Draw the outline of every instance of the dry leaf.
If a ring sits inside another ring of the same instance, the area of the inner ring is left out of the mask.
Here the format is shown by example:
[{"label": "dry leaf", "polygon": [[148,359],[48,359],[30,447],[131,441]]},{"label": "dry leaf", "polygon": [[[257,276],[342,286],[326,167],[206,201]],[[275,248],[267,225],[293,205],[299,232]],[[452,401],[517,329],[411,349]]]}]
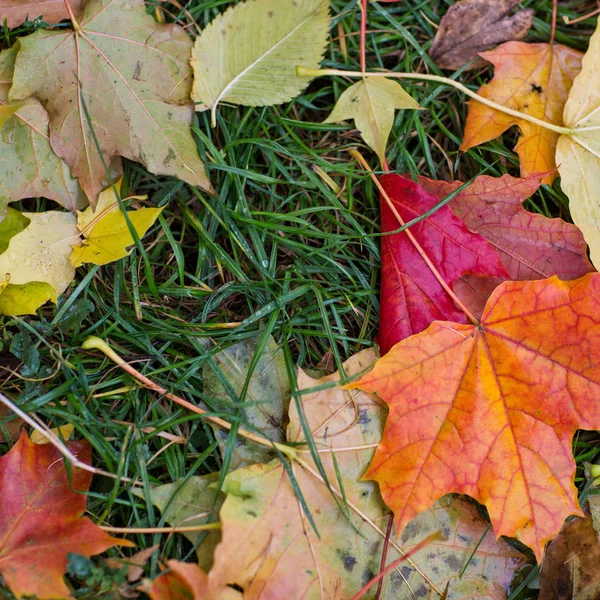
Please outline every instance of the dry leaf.
[{"label": "dry leaf", "polygon": [[[559,126],[563,126],[563,111],[573,80],[580,70],[582,56],[580,52],[559,44],[528,44],[520,42],[509,42],[481,55],[495,65],[495,72],[493,80],[479,89],[478,94],[504,106]],[[537,173],[547,173],[542,182],[550,184],[556,176],[555,150],[559,135],[553,131],[495,110],[471,99],[461,150],[465,151],[473,147],[498,137],[513,125],[518,125],[523,134],[515,148],[520,158],[522,177]]]},{"label": "dry leaf", "polygon": [[373,370],[352,386],[377,394],[387,402],[390,410],[383,438],[365,477],[377,481],[386,504],[393,509],[397,531],[446,493],[466,493],[487,506],[496,535],[516,537],[531,548],[541,563],[545,544],[557,534],[568,515],[582,515],[577,499],[572,441],[576,429],[600,429],[600,320],[600,275],[595,273],[567,283],[555,278],[530,282],[505,282],[499,286],[489,299],[481,322],[478,326],[436,321],[424,332],[401,341],[375,365]]},{"label": "dry leaf", "polygon": [[[211,189],[190,130],[194,108],[190,105],[191,75],[189,60],[192,43],[184,30],[177,26],[156,23],[146,12],[143,0],[88,0],[76,30],[38,30],[32,35],[20,38],[10,100],[24,100],[32,96],[40,100],[50,116],[50,140],[53,150],[69,165],[94,207],[99,193],[111,184],[104,167],[119,155],[142,163],[153,173],[174,176],[206,190]],[[93,124],[95,137],[92,133],[89,123]],[[96,142],[103,155],[98,154]]]},{"label": "dry leaf", "polygon": [[[27,19],[32,20],[41,16],[46,23],[57,23],[69,17],[64,0],[0,0],[0,23],[6,18],[9,28],[13,28],[21,24]],[[70,0],[70,5],[75,13],[79,12],[84,0]]]},{"label": "dry leaf", "polygon": [[510,12],[519,4],[520,0],[461,0],[449,8],[442,20],[429,52],[429,54],[441,69],[458,70],[474,58],[467,69],[475,69],[487,65],[487,61],[477,55],[504,42],[523,39],[533,24],[534,9],[521,10],[509,17]]}]

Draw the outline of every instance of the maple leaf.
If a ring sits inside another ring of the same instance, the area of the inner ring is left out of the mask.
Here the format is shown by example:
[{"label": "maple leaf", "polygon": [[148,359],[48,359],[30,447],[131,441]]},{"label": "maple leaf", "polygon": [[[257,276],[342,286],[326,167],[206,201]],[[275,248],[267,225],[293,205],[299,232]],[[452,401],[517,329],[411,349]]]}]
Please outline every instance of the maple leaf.
[{"label": "maple leaf", "polygon": [[49,141],[48,116],[42,105],[37,100],[31,99],[13,105],[9,104],[8,94],[13,75],[15,59],[18,49],[17,45],[0,53],[0,108],[16,108],[15,117],[2,125],[0,139],[0,221],[4,215],[8,203],[26,198],[41,196],[55,201],[73,212],[87,204],[87,198],[80,188],[77,180],[72,177],[68,167],[53,151]]},{"label": "maple leaf", "polygon": [[21,213],[29,222],[27,226],[9,239],[7,248],[0,256],[0,309],[5,315],[25,314],[33,312],[48,300],[56,301],[57,296],[63,292],[74,278],[75,270],[69,259],[73,244],[79,240],[79,232],[76,226],[75,216],[70,213],[55,211],[47,211],[42,213]]},{"label": "maple leaf", "polygon": [[[64,0],[0,0],[0,23],[6,19],[9,28],[13,28],[21,24],[27,19],[32,20],[41,16],[46,23],[56,23],[62,20],[67,19],[69,15],[66,9]],[[70,0],[71,7],[76,13],[79,9],[83,0]]]},{"label": "maple leaf", "polygon": [[120,155],[142,163],[153,173],[171,175],[210,191],[211,189],[190,130],[194,111],[190,105],[191,71],[188,63],[192,44],[185,32],[179,26],[158,24],[146,13],[143,0],[89,0],[73,30],[48,31],[40,30],[19,40],[20,48],[16,61],[10,100],[23,100],[33,96],[41,101],[50,116],[50,140],[53,150],[69,165],[94,207],[98,194],[111,184],[104,167]]},{"label": "maple leaf", "polygon": [[498,287],[488,301],[481,323],[476,326],[436,321],[425,332],[399,342],[370,373],[351,386],[379,394],[391,408],[382,441],[365,476],[378,482],[385,502],[394,510],[397,531],[444,494],[453,492],[468,494],[487,506],[496,535],[516,537],[532,548],[540,562],[545,544],[557,534],[567,516],[581,514],[573,481],[575,469],[571,445],[575,430],[600,428],[597,400],[600,389],[600,364],[595,358],[600,351],[600,325],[595,317],[600,309],[600,274],[590,274],[568,283],[555,278],[530,282],[505,282]]},{"label": "maple leaf", "polygon": [[478,54],[500,43],[524,38],[532,26],[534,11],[530,9],[517,11],[513,16],[507,15],[519,4],[519,0],[497,0],[491,4],[488,0],[461,0],[448,9],[441,22],[430,49],[429,54],[441,69],[458,70],[471,60],[468,69],[475,69],[488,65]]},{"label": "maple leaf", "polygon": [[[505,175],[499,178],[479,176],[468,187],[457,194],[448,205],[453,214],[462,220],[469,229],[480,234],[496,248],[510,280],[536,280],[556,275],[563,279],[575,279],[595,270],[587,258],[586,242],[577,227],[558,218],[551,219],[524,209],[521,204],[538,189],[543,175],[537,174],[521,179]],[[454,290],[471,311],[480,315],[490,294],[505,279],[501,278],[487,278],[465,275],[454,284]],[[451,183],[419,177],[418,182],[426,190],[441,200],[463,185],[458,181]]]},{"label": "maple leaf", "polygon": [[160,574],[154,581],[146,580],[139,589],[145,593],[153,600],[242,600],[242,594],[231,588],[224,587],[217,590],[209,590],[208,578],[205,572],[196,565],[173,560],[168,560],[167,565],[170,571]]},{"label": "maple leaf", "polygon": [[600,76],[598,72],[598,58],[600,51],[600,29],[598,26],[590,40],[589,48],[584,57],[582,70],[575,80],[564,109],[564,122],[567,127],[574,129],[574,134],[561,136],[558,142],[556,157],[561,178],[561,186],[569,198],[569,208],[574,222],[581,230],[590,248],[591,259],[595,266],[600,265],[600,235],[599,231],[600,215],[600,120]]},{"label": "maple leaf", "polygon": [[[405,232],[382,236],[381,254],[382,258],[380,328],[378,341],[383,355],[398,341],[423,330],[436,319],[447,319],[466,323],[466,317],[446,292]],[[502,277],[507,275],[497,251],[481,235],[471,232],[462,221],[453,215],[447,206],[443,206],[411,227],[410,231],[449,287],[464,274],[469,273],[491,277]],[[407,223],[429,211],[438,203],[438,198],[424,190],[416,183],[397,175],[384,175],[380,180],[383,187],[402,219]],[[381,202],[381,228],[383,233],[395,231],[401,226],[383,196]]]},{"label": "maple leaf", "polygon": [[192,94],[193,101],[199,103],[198,110],[211,109],[213,127],[216,123],[216,108],[220,102],[227,102],[249,106],[266,106],[290,101],[307,87],[312,78],[296,76],[296,65],[318,69],[326,48],[329,25],[329,2],[325,0],[248,0],[229,8],[226,12],[216,17],[202,32],[195,42],[191,62],[195,76]]},{"label": "maple leaf", "polygon": [[376,77],[377,78],[366,78],[354,84],[342,93],[333,110],[323,123],[334,123],[354,118],[357,127],[366,143],[376,152],[382,164],[385,164],[385,154],[387,143],[393,124],[396,109],[421,109],[418,103],[396,82],[389,79]]},{"label": "maple leaf", "polygon": [[[60,453],[51,445],[39,445],[31,442],[24,431],[18,442],[0,460],[0,486],[3,498],[3,507],[0,517],[0,572],[11,590],[17,596],[35,596],[41,599],[49,599],[70,597],[70,592],[63,579],[67,566],[67,553],[76,553],[89,556],[100,553],[115,545],[132,546],[131,542],[114,538],[105,533],[88,518],[82,516],[85,510],[86,496],[92,477],[89,472],[74,468],[68,474]],[[70,450],[85,462],[90,462],[91,452],[87,442],[69,443]]]},{"label": "maple leaf", "polygon": [[593,600],[600,597],[600,543],[591,517],[587,515],[583,518],[577,518],[565,523],[560,533],[548,546],[540,574],[540,598],[547,600]]},{"label": "maple leaf", "polygon": [[[109,187],[100,194],[95,211],[90,207],[77,214],[77,226],[83,238],[79,246],[74,247],[70,258],[74,268],[86,263],[102,265],[121,259],[131,253],[130,247],[135,243],[124,215],[119,205],[116,193],[120,193],[122,180],[118,180],[114,187]],[[162,211],[162,208],[141,208],[136,210],[127,211],[127,215],[139,238],[143,237]],[[145,197],[136,197],[136,199],[145,199]]]},{"label": "maple leaf", "polygon": [[[494,50],[480,55],[495,66],[494,80],[480,88],[478,94],[499,104],[558,126],[563,126],[563,110],[574,78],[581,69],[582,53],[559,44],[529,44],[521,42],[507,42]],[[497,111],[471,99],[462,143],[460,149],[464,151],[495,138],[514,125],[518,125],[523,133],[515,148],[520,158],[521,175],[525,177],[534,173],[546,173],[542,183],[551,183],[556,176],[555,152],[559,134],[533,123]]]},{"label": "maple leaf", "polygon": [[[230,346],[213,355],[213,367],[205,364],[202,375],[204,395],[215,401],[216,405],[225,410],[237,411],[242,422],[259,431],[263,436],[275,442],[285,442],[285,429],[291,389],[286,367],[284,354],[273,338],[269,336],[257,360],[256,355],[261,342],[260,338],[249,339]],[[258,462],[267,462],[277,456],[273,451],[248,440],[238,439],[230,459],[230,470]],[[214,431],[222,453],[227,448],[228,434],[222,428],[214,426]],[[232,398],[223,385],[222,380],[227,381],[230,390],[236,395]],[[239,403],[239,397],[245,388],[244,404]]]}]

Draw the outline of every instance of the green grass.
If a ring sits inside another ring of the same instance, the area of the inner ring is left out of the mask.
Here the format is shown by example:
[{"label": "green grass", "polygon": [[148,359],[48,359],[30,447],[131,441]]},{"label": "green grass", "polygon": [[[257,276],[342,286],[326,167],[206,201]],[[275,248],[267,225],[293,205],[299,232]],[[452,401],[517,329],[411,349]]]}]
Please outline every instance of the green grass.
[{"label": "green grass", "polygon": [[[0,366],[11,368],[0,375],[0,391],[53,426],[73,423],[76,437],[90,440],[96,466],[150,484],[168,483],[182,477],[220,470],[222,461],[206,422],[132,383],[132,379],[97,352],[83,351],[80,344],[91,333],[106,340],[128,361],[152,380],[192,401],[205,402],[224,417],[222,406],[203,394],[202,370],[215,352],[244,339],[272,335],[283,350],[288,367],[315,368],[328,351],[337,369],[347,357],[372,344],[378,330],[379,198],[369,178],[350,158],[347,150],[358,147],[375,166],[376,160],[349,125],[320,125],[348,83],[340,78],[316,80],[294,103],[272,108],[220,107],[217,128],[211,129],[208,113],[197,113],[193,131],[218,197],[210,197],[178,181],[150,175],[137,164],[125,164],[125,190],[148,195],[152,204],[166,207],[160,219],[144,241],[145,257],[137,252],[113,265],[79,269],[75,283],[56,305],[41,309],[37,318],[2,318]],[[458,151],[466,116],[465,98],[447,87],[406,82],[404,87],[428,110],[398,112],[389,145],[389,167],[399,173],[465,181],[486,169],[487,175],[518,174],[515,130],[462,156]],[[404,0],[390,4],[372,4],[369,12],[368,63],[374,68],[442,74],[426,54],[441,15],[452,2]],[[133,497],[127,485],[95,477],[88,503],[89,513],[104,524],[135,527],[165,525],[149,501]],[[358,69],[360,12],[355,1],[333,0],[332,40],[323,63],[327,67]],[[189,24],[189,14],[202,28],[230,2],[226,0],[190,0],[186,15],[167,2],[162,6],[182,24]],[[566,199],[557,185],[542,188],[527,206],[546,215],[568,217]],[[133,540],[142,548],[161,542],[161,558],[188,558],[193,548],[180,536],[146,535]],[[551,0],[526,0],[521,5],[537,9],[529,42],[549,40]],[[559,17],[557,41],[584,50],[595,20],[567,28]],[[598,435],[581,433],[575,445],[578,462],[599,460]],[[560,4],[560,15],[574,16],[594,7],[574,0]],[[491,69],[458,77],[475,90],[491,76]],[[30,210],[50,209],[52,203],[42,200],[21,203]],[[162,431],[184,437],[186,444],[171,444],[159,435]],[[525,586],[510,598],[535,598],[538,592]],[[92,586],[85,597],[109,597],[99,583]],[[317,172],[317,167],[344,190],[338,195]],[[28,29],[3,36],[5,46]],[[156,558],[146,571],[150,577],[159,571]],[[339,36],[342,31],[348,54],[342,54]],[[578,472],[577,484],[584,488],[583,474]]]}]

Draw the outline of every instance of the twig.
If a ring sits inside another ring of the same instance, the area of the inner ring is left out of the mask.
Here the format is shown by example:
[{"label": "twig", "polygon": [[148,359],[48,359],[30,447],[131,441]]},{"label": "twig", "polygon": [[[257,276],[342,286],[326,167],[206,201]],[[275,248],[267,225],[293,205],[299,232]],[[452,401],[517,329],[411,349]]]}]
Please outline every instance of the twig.
[{"label": "twig", "polygon": [[362,73],[366,72],[366,34],[367,20],[368,0],[362,0],[361,9],[360,41],[360,66]]},{"label": "twig", "polygon": [[182,533],[209,530],[221,530],[221,524],[217,522],[194,526],[168,527],[142,528],[112,527],[110,526],[100,526],[101,530],[111,533],[136,535],[134,534],[177,533]]},{"label": "twig", "polygon": [[[388,524],[384,541],[381,558],[380,565],[380,572],[384,571],[387,559],[387,553],[391,534],[393,525],[393,515],[391,512],[388,519]],[[380,600],[383,589],[384,578],[382,577],[379,581],[376,593],[375,600]]]}]

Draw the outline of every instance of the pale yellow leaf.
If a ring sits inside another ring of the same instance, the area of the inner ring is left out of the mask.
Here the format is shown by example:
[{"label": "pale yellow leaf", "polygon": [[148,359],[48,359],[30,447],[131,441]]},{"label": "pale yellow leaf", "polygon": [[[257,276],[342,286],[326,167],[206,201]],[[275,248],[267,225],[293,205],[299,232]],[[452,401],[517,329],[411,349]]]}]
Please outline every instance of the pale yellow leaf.
[{"label": "pale yellow leaf", "polygon": [[600,26],[591,37],[588,50],[583,59],[582,70],[575,79],[564,109],[564,122],[567,127],[577,130],[574,134],[561,136],[558,142],[556,160],[561,178],[561,186],[569,198],[569,205],[572,218],[581,231],[590,248],[590,258],[596,268],[600,267]]},{"label": "pale yellow leaf", "polygon": [[[100,194],[95,212],[91,207],[78,213],[77,220],[77,225],[84,239],[80,246],[74,247],[71,257],[71,261],[74,267],[87,263],[102,265],[118,260],[126,256],[131,252],[130,247],[135,243],[114,191],[112,187],[105,190]],[[139,237],[143,237],[161,213],[162,208],[142,208],[126,212]],[[116,187],[120,193],[120,181]]]},{"label": "pale yellow leaf", "polygon": [[384,163],[385,151],[390,132],[393,124],[396,109],[420,109],[419,104],[396,82],[386,78],[364,78],[343,92],[330,115],[324,122],[331,123],[353,119],[364,140],[378,155],[382,163]]},{"label": "pale yellow leaf", "polygon": [[75,270],[69,259],[71,248],[79,239],[75,216],[69,212],[47,211],[42,213],[22,213],[30,222],[28,226],[10,239],[7,249],[0,256],[0,284],[7,283],[11,285],[25,285],[33,282],[49,284],[57,297],[67,288],[74,276]]},{"label": "pale yellow leaf", "polygon": [[[74,430],[74,426],[71,424],[66,424],[57,428],[52,428],[51,431],[55,435],[62,439],[67,440],[69,439]],[[36,430],[33,430],[30,436],[31,441],[38,445],[42,445],[50,443],[47,437],[46,437]]]},{"label": "pale yellow leaf", "polygon": [[329,2],[325,0],[249,0],[231,7],[212,21],[196,40],[191,61],[195,76],[191,98],[198,104],[197,110],[212,109],[214,123],[216,106],[222,102],[252,106],[265,106],[287,102],[299,94],[310,82],[311,78],[296,76],[296,66],[318,69],[325,50],[329,26]]}]

